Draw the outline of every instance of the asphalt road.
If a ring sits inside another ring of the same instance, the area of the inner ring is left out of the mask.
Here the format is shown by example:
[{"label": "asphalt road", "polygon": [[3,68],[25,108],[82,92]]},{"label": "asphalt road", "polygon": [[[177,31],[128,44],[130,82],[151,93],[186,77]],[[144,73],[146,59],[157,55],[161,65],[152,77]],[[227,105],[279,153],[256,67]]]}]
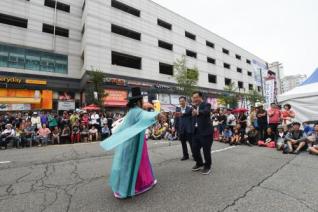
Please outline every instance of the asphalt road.
[{"label": "asphalt road", "polygon": [[107,184],[111,163],[112,153],[106,153],[101,150],[98,143],[55,146],[28,149],[0,151],[0,212],[26,211],[35,212],[39,211],[56,212],[70,211],[79,212],[116,211],[237,211],[318,211],[318,158],[304,153],[297,156],[291,155],[284,155],[274,150],[264,148],[240,146],[232,148],[226,145],[218,143],[213,144],[213,174],[206,176],[192,172],[193,161],[180,162],[181,146],[177,143],[170,146],[165,142],[159,142],[149,141],[149,151],[158,183],[154,189],[142,195],[126,200],[118,200],[114,198],[110,189]]}]

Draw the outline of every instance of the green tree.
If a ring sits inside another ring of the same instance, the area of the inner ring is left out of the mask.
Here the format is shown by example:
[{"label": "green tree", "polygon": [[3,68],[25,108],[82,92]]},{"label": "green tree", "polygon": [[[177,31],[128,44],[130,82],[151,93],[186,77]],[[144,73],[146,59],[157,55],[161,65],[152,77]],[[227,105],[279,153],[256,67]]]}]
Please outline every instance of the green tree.
[{"label": "green tree", "polygon": [[177,59],[175,63],[174,62],[175,78],[176,80],[178,85],[182,90],[184,95],[188,97],[190,97],[195,89],[197,85],[199,77],[199,72],[197,68],[197,67],[188,68],[187,66],[186,57],[183,55],[181,59]]},{"label": "green tree", "polygon": [[248,92],[249,93],[245,95],[246,99],[247,100],[249,101],[251,105],[255,105],[256,102],[264,102],[265,98],[256,90],[255,89],[251,90]]},{"label": "green tree", "polygon": [[[102,108],[104,99],[107,95],[103,87],[104,78],[104,74],[101,70],[95,69],[91,68],[93,69],[89,72],[89,76],[88,85],[86,91],[86,102],[89,104],[95,104],[101,107]],[[95,93],[97,93],[97,99],[95,94]]]},{"label": "green tree", "polygon": [[234,108],[237,107],[238,98],[239,96],[237,92],[238,88],[236,86],[234,82],[230,84],[225,86],[224,89],[224,94],[221,96],[219,98],[220,103],[227,107],[228,105],[230,108]]}]

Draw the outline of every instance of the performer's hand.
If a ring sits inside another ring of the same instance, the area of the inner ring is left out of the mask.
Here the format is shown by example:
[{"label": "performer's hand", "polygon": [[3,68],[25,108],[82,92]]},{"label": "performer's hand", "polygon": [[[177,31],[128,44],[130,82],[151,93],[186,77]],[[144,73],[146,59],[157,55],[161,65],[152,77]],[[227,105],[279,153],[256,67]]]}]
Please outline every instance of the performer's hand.
[{"label": "performer's hand", "polygon": [[198,110],[194,109],[192,111],[192,116],[198,116]]}]

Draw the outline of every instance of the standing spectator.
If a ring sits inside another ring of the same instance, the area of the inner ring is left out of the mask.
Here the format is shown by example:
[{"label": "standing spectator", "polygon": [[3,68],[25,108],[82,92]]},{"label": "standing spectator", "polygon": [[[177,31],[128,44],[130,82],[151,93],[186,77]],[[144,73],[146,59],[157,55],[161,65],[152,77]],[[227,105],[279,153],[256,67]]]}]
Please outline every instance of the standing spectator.
[{"label": "standing spectator", "polygon": [[224,130],[225,126],[226,128],[227,119],[226,112],[225,110],[221,110],[220,113],[219,118],[218,116],[219,126],[219,133],[222,134]]},{"label": "standing spectator", "polygon": [[113,122],[112,115],[110,112],[106,114],[108,115],[105,117],[107,117],[107,121],[108,127],[110,131],[110,135],[112,135],[112,128]]},{"label": "standing spectator", "polygon": [[40,129],[41,127],[41,121],[40,117],[39,117],[37,112],[33,112],[33,114],[31,119],[32,127],[33,125],[36,129]]},{"label": "standing spectator", "polygon": [[102,126],[104,126],[106,124],[107,126],[108,122],[108,121],[105,115],[103,114],[102,114],[100,119],[101,125]]},{"label": "standing spectator", "polygon": [[267,118],[267,112],[264,110],[263,105],[259,104],[258,106],[256,115],[257,115],[258,130],[259,132],[260,140],[263,140],[264,142],[266,133],[268,123]]},{"label": "standing spectator", "polygon": [[96,112],[97,111],[94,111],[91,116],[90,118],[91,122],[91,126],[92,125],[96,128],[98,129],[99,127],[99,121],[100,117],[99,116]]},{"label": "standing spectator", "polygon": [[60,129],[56,126],[55,126],[52,132],[52,144],[54,145],[56,140],[57,144],[60,144],[60,131],[61,133]]},{"label": "standing spectator", "polygon": [[274,133],[275,135],[277,132],[277,127],[280,123],[281,113],[278,107],[275,103],[271,103],[271,107],[269,108],[267,114],[268,112],[269,122],[269,126],[272,130]]},{"label": "standing spectator", "polygon": [[180,107],[176,107],[174,126],[174,131],[176,131],[179,138],[181,142],[182,146],[183,157],[181,159],[182,161],[190,159],[189,158],[189,156],[187,144],[188,141],[189,145],[192,154],[193,156],[192,143],[192,111],[191,107],[187,105],[186,97],[182,96],[180,98],[179,96],[179,101]]},{"label": "standing spectator", "polygon": [[306,139],[304,136],[304,132],[301,130],[300,129],[301,124],[297,122],[294,122],[292,131],[287,134],[285,138],[287,142],[288,146],[288,152],[290,153],[297,154],[306,147]]},{"label": "standing spectator", "polygon": [[46,124],[43,124],[41,128],[39,129],[37,133],[36,140],[38,144],[38,146],[41,146],[41,141],[42,143],[42,144],[47,145],[48,141],[48,138],[51,133],[50,128],[49,130],[46,126]]},{"label": "standing spectator", "polygon": [[56,126],[57,128],[58,122],[58,121],[56,117],[55,117],[53,113],[49,113],[51,114],[48,114],[48,125],[51,130],[53,130]]},{"label": "standing spectator", "polygon": [[234,115],[231,111],[228,111],[227,120],[227,127],[228,125],[231,129],[233,132],[233,130],[236,125],[236,119]]},{"label": "standing spectator", "polygon": [[295,112],[291,109],[291,105],[289,104],[285,104],[284,107],[284,109],[281,114],[282,121],[282,125],[284,126],[289,125],[293,123],[293,119],[295,118]]},{"label": "standing spectator", "polygon": [[76,121],[80,119],[80,118],[77,112],[73,112],[75,113],[72,113],[69,119],[70,121],[71,126],[73,126],[76,122]]},{"label": "standing spectator", "polygon": [[48,118],[46,112],[41,112],[40,115],[41,125],[42,127],[44,123],[45,124],[48,126]]},{"label": "standing spectator", "polygon": [[247,117],[245,113],[243,112],[241,112],[238,117],[237,120],[238,124],[240,124],[242,130],[245,131],[246,131],[247,125]]},{"label": "standing spectator", "polygon": [[258,129],[257,115],[256,116],[257,112],[257,109],[253,106],[251,106],[251,111],[249,116],[250,120],[250,124],[253,125],[254,128],[257,129]]},{"label": "standing spectator", "polygon": [[85,113],[84,111],[83,117],[82,115],[81,123],[84,125],[88,126],[89,124],[89,116],[86,111]]}]

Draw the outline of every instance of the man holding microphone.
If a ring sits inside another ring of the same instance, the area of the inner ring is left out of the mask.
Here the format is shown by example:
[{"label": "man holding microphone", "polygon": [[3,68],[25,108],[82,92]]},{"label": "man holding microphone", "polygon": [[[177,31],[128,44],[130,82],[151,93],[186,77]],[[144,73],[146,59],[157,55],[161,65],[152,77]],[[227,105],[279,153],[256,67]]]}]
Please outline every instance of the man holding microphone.
[{"label": "man holding microphone", "polygon": [[[211,173],[211,167],[212,163],[211,154],[211,149],[213,141],[213,133],[211,121],[210,117],[211,109],[211,105],[203,101],[203,94],[198,91],[192,94],[192,102],[193,106],[192,113],[192,126],[193,136],[192,143],[193,153],[196,164],[192,169],[192,171],[197,171],[201,170],[201,174],[207,175]],[[202,157],[200,151],[202,147],[205,163],[203,163]]]}]

